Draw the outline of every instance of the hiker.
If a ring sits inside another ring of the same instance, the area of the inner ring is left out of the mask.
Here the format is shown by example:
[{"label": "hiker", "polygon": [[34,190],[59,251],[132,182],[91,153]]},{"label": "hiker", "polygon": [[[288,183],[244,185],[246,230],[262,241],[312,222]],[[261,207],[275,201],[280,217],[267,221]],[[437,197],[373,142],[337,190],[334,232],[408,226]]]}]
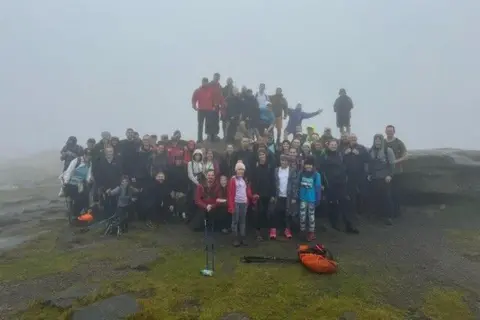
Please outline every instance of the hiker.
[{"label": "hiker", "polygon": [[216,72],[213,76],[213,80],[209,84],[211,92],[212,103],[214,108],[214,112],[209,113],[210,120],[209,122],[211,126],[211,131],[209,139],[211,141],[216,141],[219,139],[220,123],[219,113],[224,112],[225,106],[226,108],[225,100],[223,96],[222,87],[220,83],[220,74]]},{"label": "hiker", "polygon": [[259,86],[259,91],[255,94],[255,98],[257,101],[259,108],[262,109],[266,108],[269,105],[271,105],[270,99],[266,92],[265,91],[265,84],[263,83],[262,82]]},{"label": "hiker", "polygon": [[106,190],[115,188],[120,185],[123,174],[123,165],[118,158],[115,157],[114,150],[112,147],[106,147],[103,152],[103,156],[98,160],[97,165],[92,167],[92,171],[95,183],[94,194],[94,201],[100,201],[100,203],[104,208],[104,218],[114,215],[116,199],[104,194]]},{"label": "hiker", "polygon": [[63,172],[68,168],[72,160],[76,159],[77,158],[83,154],[83,148],[77,144],[77,138],[73,136],[70,136],[67,140],[66,144],[65,145],[60,152],[61,156],[61,161],[64,161]]},{"label": "hiker", "polygon": [[303,167],[303,159],[300,153],[300,149],[295,147],[293,141],[289,151],[290,167],[298,171],[301,171]]},{"label": "hiker", "polygon": [[208,78],[202,78],[201,86],[195,90],[192,96],[192,107],[197,113],[197,122],[198,126],[197,137],[197,143],[203,142],[204,123],[205,125],[205,131],[209,130],[210,133],[212,129],[212,125],[210,122],[212,121],[212,117],[210,114],[215,111],[215,107],[213,104],[212,91],[209,85]]},{"label": "hiker", "polygon": [[120,139],[117,137],[115,136],[111,138],[110,142],[110,146],[113,147],[114,151],[114,154],[117,159],[121,157],[121,152],[119,147]]},{"label": "hiker", "polygon": [[188,218],[187,217],[187,197],[190,188],[191,182],[188,176],[187,169],[182,157],[177,157],[174,161],[173,165],[169,167],[167,172],[168,182],[172,190],[172,197],[174,202],[175,212],[179,215],[184,219]]},{"label": "hiker", "polygon": [[314,161],[313,157],[309,156],[305,159],[303,170],[300,174],[299,195],[298,199],[299,203],[299,219],[300,231],[304,236],[307,229],[307,221],[308,223],[308,232],[305,237],[307,241],[312,241],[316,239],[315,232],[315,213],[316,207],[320,204],[321,196],[321,189],[322,183],[320,174],[314,170]]},{"label": "hiker", "polygon": [[270,221],[270,228],[269,237],[272,241],[277,238],[277,229],[284,229],[284,236],[288,239],[292,239],[291,226],[291,216],[296,213],[296,203],[298,196],[298,174],[296,168],[291,168],[289,165],[289,157],[285,155],[280,155],[280,166],[275,169],[274,177],[275,181],[275,206],[273,212],[272,218]]},{"label": "hiker", "polygon": [[142,190],[142,209],[146,218],[146,226],[152,230],[161,220],[166,218],[166,215],[173,212],[174,208],[173,204],[171,183],[166,180],[166,176],[164,172],[158,172],[153,180],[148,181]]},{"label": "hiker", "polygon": [[234,169],[236,162],[233,161],[234,148],[232,144],[227,144],[225,152],[220,163],[220,174],[229,177],[233,175],[234,173]]},{"label": "hiker", "polygon": [[205,174],[209,171],[214,171],[215,174],[218,178],[220,175],[219,162],[215,159],[213,150],[209,148],[206,152],[206,156],[204,157],[204,161],[203,170]]},{"label": "hiker", "polygon": [[281,144],[281,146],[280,150],[277,150],[276,155],[276,165],[277,167],[280,166],[280,157],[281,155],[285,155],[289,156],[290,148],[290,141],[288,140],[283,140]]},{"label": "hiker", "polygon": [[61,176],[61,179],[65,196],[69,198],[72,202],[71,210],[70,214],[75,217],[79,216],[83,210],[89,206],[89,194],[88,187],[92,179],[91,162],[92,157],[91,150],[85,149],[81,155],[71,161],[68,167]]},{"label": "hiker", "polygon": [[319,136],[318,135],[315,131],[314,127],[310,126],[309,126],[305,129],[307,130],[306,137],[306,142],[310,143],[310,144],[317,140],[318,140]]},{"label": "hiker", "polygon": [[250,186],[245,179],[245,165],[239,161],[235,166],[235,175],[230,180],[228,186],[228,197],[227,199],[228,211],[232,216],[232,220],[231,229],[234,237],[233,246],[237,247],[241,245],[247,245],[246,238],[246,221],[247,211],[249,204],[254,204],[258,198],[258,195],[253,195]]},{"label": "hiker", "polygon": [[357,143],[357,138],[355,134],[350,134],[348,138],[349,140],[349,144],[343,151],[343,159],[346,169],[348,178],[347,185],[347,190],[350,200],[351,210],[359,214],[364,212],[366,201],[367,192],[366,183],[368,164],[370,160],[368,151],[364,146]]},{"label": "hiker", "polygon": [[86,143],[86,148],[92,150],[96,144],[96,140],[93,138],[89,138]]},{"label": "hiker", "polygon": [[274,127],[275,123],[275,118],[274,114],[272,110],[272,106],[268,104],[268,106],[264,108],[260,108],[260,112],[259,121],[257,127],[259,135],[260,136],[264,136],[269,135],[272,131]]},{"label": "hiker", "polygon": [[287,119],[288,111],[288,103],[284,96],[281,88],[277,88],[275,94],[269,97],[272,106],[272,110],[274,114],[275,118],[276,140],[276,141],[280,141],[282,133],[283,127],[283,120]]},{"label": "hiker", "polygon": [[226,85],[222,88],[222,93],[224,98],[226,99],[231,96],[234,95],[233,89],[234,87],[233,80],[230,76],[226,81]]},{"label": "hiker", "polygon": [[338,144],[338,151],[342,153],[343,154],[346,148],[347,149],[349,147],[350,143],[349,138],[349,134],[345,132],[346,133],[342,133]]},{"label": "hiker", "polygon": [[119,141],[119,149],[122,156],[123,173],[129,176],[134,176],[135,164],[137,155],[137,151],[139,146],[137,141],[134,138],[134,131],[132,128],[128,128],[125,133],[126,139]]},{"label": "hiker", "polygon": [[233,153],[233,163],[237,164],[239,160],[245,165],[246,171],[246,175],[248,178],[249,174],[249,170],[254,160],[254,155],[253,151],[249,149],[250,141],[248,138],[244,138],[241,140],[241,144],[240,148]]},{"label": "hiker", "polygon": [[242,113],[242,117],[245,122],[247,129],[249,133],[248,138],[258,137],[258,129],[260,118],[260,108],[258,102],[253,93],[251,89],[247,89],[244,95],[242,95],[243,103],[243,107],[244,109]]},{"label": "hiker", "polygon": [[231,222],[231,217],[228,211],[227,201],[228,197],[228,178],[222,174],[219,179],[219,184],[217,190],[217,199],[216,201],[217,205],[214,211],[214,224],[215,230],[221,230],[222,233],[227,234],[230,232]]},{"label": "hiker", "polygon": [[186,143],[186,142],[181,139],[182,136],[180,131],[179,130],[175,130],[168,144],[167,148],[168,162],[169,164],[173,164],[175,158],[180,156],[181,157],[185,156],[184,155],[184,150]]},{"label": "hiker", "polygon": [[288,113],[289,119],[286,127],[284,133],[284,139],[288,139],[289,134],[295,134],[298,132],[302,133],[302,124],[303,120],[309,119],[318,115],[324,110],[320,109],[315,112],[309,113],[302,111],[302,106],[299,102],[294,109],[288,109]]},{"label": "hiker", "polygon": [[386,225],[392,225],[392,220],[394,216],[394,210],[392,198],[391,182],[393,177],[395,162],[395,155],[392,149],[386,146],[385,140],[382,134],[375,134],[373,140],[373,144],[369,152],[370,158],[368,166],[368,181],[370,181],[371,189],[371,200],[370,204],[378,215],[384,215]]},{"label": "hiker", "polygon": [[193,154],[192,159],[187,165],[187,170],[188,176],[190,180],[190,185],[189,192],[187,198],[187,205],[192,203],[195,198],[195,191],[200,184],[205,180],[204,170],[203,157],[203,153],[200,149],[196,149]]},{"label": "hiker", "polygon": [[349,207],[348,201],[349,201],[347,190],[347,173],[342,154],[338,152],[338,144],[337,140],[330,140],[325,150],[324,157],[320,160],[319,167],[321,171],[323,184],[325,189],[326,199],[328,202],[328,217],[332,228],[336,230],[340,231],[339,223],[339,219],[341,219],[345,226],[345,231],[348,233],[359,233],[354,222],[353,215]]},{"label": "hiker", "polygon": [[353,103],[351,98],[347,95],[346,90],[342,88],[339,91],[339,97],[335,101],[333,108],[336,115],[336,120],[337,126],[341,134],[347,132],[345,133],[350,133],[350,127],[351,111],[353,108]]},{"label": "hiker", "polygon": [[110,144],[111,138],[112,137],[110,133],[111,132],[105,131],[101,133],[101,140],[96,144],[92,150],[92,166],[95,167],[99,160],[103,157],[104,149],[112,145]]},{"label": "hiker", "polygon": [[331,128],[327,128],[329,127],[325,128],[323,133],[320,139],[324,147],[328,146],[327,145],[330,140],[334,140],[335,138],[333,137]]},{"label": "hiker", "polygon": [[258,160],[252,170],[251,186],[253,194],[257,194],[259,197],[257,204],[255,215],[255,224],[257,240],[263,240],[262,231],[268,227],[268,222],[269,212],[273,211],[273,207],[275,202],[275,181],[274,177],[275,173],[275,161],[272,165],[267,158],[267,152],[263,150],[258,150]]},{"label": "hiker", "polygon": [[244,109],[243,105],[243,101],[240,97],[238,89],[234,86],[232,90],[232,94],[226,100],[226,106],[227,104],[226,113],[226,120],[227,122],[225,139],[227,143],[233,143],[234,141],[236,131],[242,116],[243,109]]},{"label": "hiker", "polygon": [[217,196],[218,190],[216,182],[215,174],[212,170],[206,173],[206,179],[203,180],[203,182],[196,185],[195,196],[195,203],[198,209],[194,212],[193,216],[190,221],[190,225],[193,230],[196,231],[202,230],[204,226],[203,223],[204,218],[207,218],[209,224],[211,225],[212,221],[211,216],[213,213],[213,211],[217,205]]},{"label": "hiker", "polygon": [[196,148],[196,144],[195,141],[191,140],[189,140],[184,148],[184,161],[186,165],[189,161],[191,161],[193,153],[194,152]]},{"label": "hiker", "polygon": [[133,177],[135,181],[138,188],[142,188],[145,182],[151,178],[151,165],[153,150],[150,143],[150,135],[144,135],[142,139],[142,144],[138,150],[136,159],[134,175]]},{"label": "hiker", "polygon": [[128,231],[128,208],[132,203],[133,195],[141,191],[133,187],[130,183],[130,178],[127,176],[123,176],[120,185],[112,189],[108,189],[104,192],[110,197],[116,197],[117,201],[115,211],[115,216],[118,220],[118,226],[119,230],[117,233],[117,235]]},{"label": "hiker", "polygon": [[150,173],[151,177],[155,177],[159,172],[165,172],[167,169],[169,163],[168,161],[168,157],[167,152],[163,143],[158,143],[155,148],[150,155],[150,161],[149,159],[150,167]]},{"label": "hiker", "polygon": [[400,216],[401,212],[402,195],[403,179],[403,163],[408,159],[408,155],[406,147],[402,140],[401,140],[395,136],[395,127],[392,125],[387,125],[385,131],[386,136],[385,141],[386,146],[392,149],[394,153],[396,158],[395,163],[394,173],[395,177],[392,181],[391,192],[392,190],[392,198],[394,209],[394,216],[396,217]]}]

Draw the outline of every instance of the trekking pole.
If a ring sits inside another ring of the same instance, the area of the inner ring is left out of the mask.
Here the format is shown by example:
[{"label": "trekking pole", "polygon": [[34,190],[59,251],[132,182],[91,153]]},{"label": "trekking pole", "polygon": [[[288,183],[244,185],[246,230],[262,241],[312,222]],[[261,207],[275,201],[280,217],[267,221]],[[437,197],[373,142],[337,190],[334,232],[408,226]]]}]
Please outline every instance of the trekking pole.
[{"label": "trekking pole", "polygon": [[214,224],[212,219],[211,224],[211,234],[210,232],[211,242],[212,259],[211,270],[214,271],[215,269],[215,248],[214,231]]},{"label": "trekking pole", "polygon": [[213,276],[213,270],[209,269],[209,252],[208,235],[207,217],[207,213],[205,213],[204,222],[204,236],[205,246],[206,260],[206,264],[205,268],[201,270],[201,274],[204,276]]}]

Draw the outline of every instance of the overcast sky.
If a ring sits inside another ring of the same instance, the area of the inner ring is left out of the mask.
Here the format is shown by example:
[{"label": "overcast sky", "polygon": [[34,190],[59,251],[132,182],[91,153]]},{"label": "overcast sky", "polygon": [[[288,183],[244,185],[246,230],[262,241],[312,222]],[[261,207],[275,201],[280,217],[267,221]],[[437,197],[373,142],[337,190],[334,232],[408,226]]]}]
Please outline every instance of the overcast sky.
[{"label": "overcast sky", "polygon": [[265,82],[270,93],[280,85],[291,105],[301,101],[306,111],[324,108],[324,114],[307,123],[319,128],[336,125],[332,105],[339,88],[344,87],[355,102],[352,123],[353,130],[365,144],[370,145],[372,134],[383,131],[385,124],[395,124],[399,136],[411,148],[444,147],[478,148],[480,105],[480,44],[477,37],[480,27],[480,1],[467,0],[341,1],[300,0],[296,1],[242,1],[208,0],[203,1],[49,0],[5,0],[0,2],[0,126],[2,157],[9,153],[17,155],[44,149],[59,149],[69,135],[76,135],[82,144],[90,137],[98,138],[102,129],[123,137],[125,128],[132,127],[142,133],[169,133],[178,128],[189,138],[195,138],[196,118],[190,103],[191,95],[203,76],[211,77],[214,72],[221,72],[223,84],[228,76],[233,77],[237,86],[248,85],[256,90],[258,83]]}]

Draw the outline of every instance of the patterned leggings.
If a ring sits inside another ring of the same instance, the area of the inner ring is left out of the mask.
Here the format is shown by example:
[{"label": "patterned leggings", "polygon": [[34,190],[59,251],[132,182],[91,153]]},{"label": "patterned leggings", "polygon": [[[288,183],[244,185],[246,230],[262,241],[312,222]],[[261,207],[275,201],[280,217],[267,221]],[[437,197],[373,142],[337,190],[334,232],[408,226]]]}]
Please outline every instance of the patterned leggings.
[{"label": "patterned leggings", "polygon": [[308,216],[308,231],[311,232],[315,232],[315,207],[316,209],[315,203],[306,202],[301,200],[300,205],[299,217],[300,227],[300,231],[304,231],[306,230],[306,226],[307,218]]}]

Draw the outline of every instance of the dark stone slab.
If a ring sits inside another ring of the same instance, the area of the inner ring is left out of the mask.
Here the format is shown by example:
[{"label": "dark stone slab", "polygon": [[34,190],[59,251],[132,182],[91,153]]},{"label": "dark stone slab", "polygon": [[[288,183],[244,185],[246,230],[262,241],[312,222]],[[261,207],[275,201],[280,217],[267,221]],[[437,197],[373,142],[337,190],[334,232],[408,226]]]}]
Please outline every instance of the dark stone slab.
[{"label": "dark stone slab", "polygon": [[55,295],[44,300],[43,304],[56,307],[62,309],[67,309],[71,307],[75,301],[79,299],[87,296],[93,293],[98,289],[98,285],[91,284],[93,285],[77,286],[71,287],[65,290],[55,294]]}]

